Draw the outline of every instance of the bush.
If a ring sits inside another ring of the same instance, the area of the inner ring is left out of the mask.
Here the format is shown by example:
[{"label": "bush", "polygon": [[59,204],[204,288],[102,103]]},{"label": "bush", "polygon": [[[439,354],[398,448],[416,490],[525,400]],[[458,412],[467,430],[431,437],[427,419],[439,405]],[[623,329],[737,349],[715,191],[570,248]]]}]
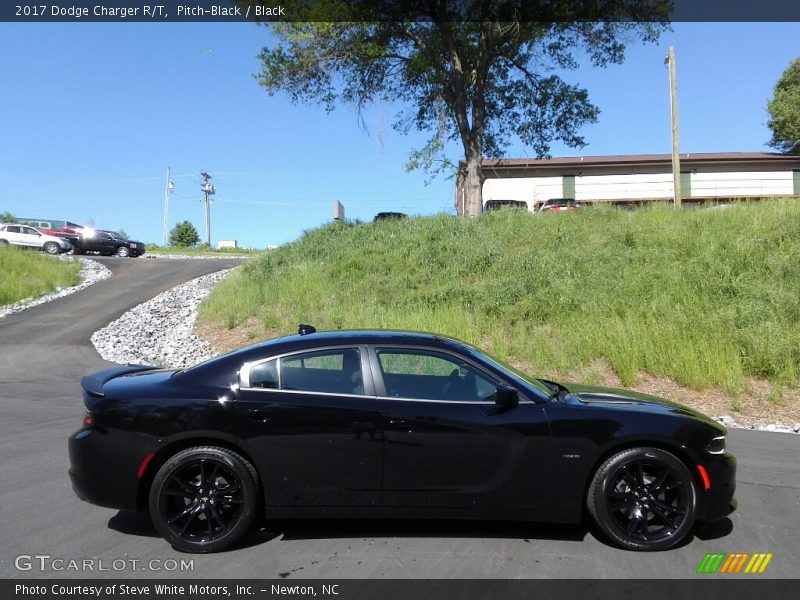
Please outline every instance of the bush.
[{"label": "bush", "polygon": [[178,247],[190,247],[196,245],[199,241],[199,235],[195,227],[188,221],[184,221],[175,225],[170,233],[169,242],[171,246]]}]

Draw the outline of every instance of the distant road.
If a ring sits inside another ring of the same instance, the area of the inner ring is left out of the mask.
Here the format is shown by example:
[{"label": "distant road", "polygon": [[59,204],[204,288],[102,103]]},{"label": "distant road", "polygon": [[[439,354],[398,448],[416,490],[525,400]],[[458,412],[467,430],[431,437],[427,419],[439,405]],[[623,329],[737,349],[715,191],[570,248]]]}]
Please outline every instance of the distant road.
[{"label": "distant road", "polygon": [[[728,520],[698,532],[699,536],[680,548],[662,553],[631,553],[608,547],[583,528],[505,523],[390,521],[318,521],[272,525],[275,530],[256,533],[239,549],[219,555],[187,555],[174,552],[155,532],[145,516],[94,507],[79,500],[69,487],[66,438],[78,428],[83,414],[79,383],[81,375],[110,365],[99,357],[88,340],[91,334],[134,306],[189,279],[238,264],[240,260],[165,260],[98,258],[113,271],[113,277],[72,295],[0,319],[0,448],[2,467],[0,538],[0,576],[16,578],[47,577],[152,577],[377,578],[525,578],[529,577],[690,578],[706,552],[771,552],[775,554],[764,576],[797,578],[800,561],[800,436],[733,430],[728,444],[739,460],[738,511]],[[128,567],[123,572],[19,571],[14,567],[15,556],[43,554],[65,559],[139,560],[136,570]],[[193,559],[193,572],[142,571],[149,560]]]}]

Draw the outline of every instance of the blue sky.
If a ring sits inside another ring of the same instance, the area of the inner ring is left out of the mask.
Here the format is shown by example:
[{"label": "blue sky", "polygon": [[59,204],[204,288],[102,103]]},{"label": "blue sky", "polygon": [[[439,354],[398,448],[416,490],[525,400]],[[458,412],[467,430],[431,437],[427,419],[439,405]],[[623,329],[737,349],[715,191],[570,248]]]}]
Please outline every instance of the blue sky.
[{"label": "blue sky", "polygon": [[[376,105],[366,115],[367,132],[360,128],[355,108],[344,106],[329,114],[317,106],[292,106],[284,96],[268,96],[252,77],[259,67],[256,55],[269,41],[267,29],[250,24],[90,24],[2,24],[0,30],[0,208],[18,216],[66,219],[124,231],[142,241],[161,241],[165,170],[171,166],[176,189],[170,199],[170,225],[187,218],[205,235],[199,173],[203,169],[213,175],[218,194],[212,208],[212,240],[237,239],[241,245],[261,248],[295,239],[302,231],[330,220],[332,201],[345,204],[347,218],[369,220],[379,211],[395,210],[421,215],[453,210],[453,181],[440,176],[426,187],[424,173],[404,173],[408,152],[425,141],[422,135],[403,136],[392,129],[396,106]],[[750,151],[767,150],[766,103],[780,74],[800,52],[800,23],[678,23],[654,45],[630,44],[625,63],[603,69],[582,68],[563,76],[586,87],[601,111],[599,122],[582,130],[588,144],[583,150],[553,146],[552,155],[590,155],[670,152],[670,136],[667,71],[662,61],[670,44],[677,49],[681,152]],[[532,156],[532,150],[513,142],[506,156]],[[451,159],[460,159],[460,147],[452,146]]]}]

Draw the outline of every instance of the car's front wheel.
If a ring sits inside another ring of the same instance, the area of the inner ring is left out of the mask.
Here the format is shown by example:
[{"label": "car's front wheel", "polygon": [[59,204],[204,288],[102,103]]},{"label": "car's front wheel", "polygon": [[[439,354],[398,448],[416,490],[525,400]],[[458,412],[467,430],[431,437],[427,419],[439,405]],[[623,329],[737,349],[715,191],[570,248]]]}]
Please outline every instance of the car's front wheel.
[{"label": "car's front wheel", "polygon": [[215,552],[229,547],[242,538],[250,529],[256,517],[258,502],[257,474],[251,463],[235,452],[223,448],[207,446],[186,449],[169,458],[156,474],[149,494],[149,508],[152,520],[159,533],[177,550],[198,553]]},{"label": "car's front wheel", "polygon": [[117,255],[121,257],[128,257],[130,253],[129,248],[125,246],[120,246],[117,250]]},{"label": "car's front wheel", "polygon": [[43,248],[46,253],[52,255],[58,255],[61,251],[61,247],[57,243],[53,242],[48,242],[44,244]]},{"label": "car's front wheel", "polygon": [[691,474],[683,462],[671,453],[658,448],[640,447],[621,451],[607,459],[596,471],[589,488],[587,500],[587,507],[594,520],[605,536],[621,547],[633,550],[664,550],[676,545],[689,535],[695,521],[697,500],[695,485]]}]

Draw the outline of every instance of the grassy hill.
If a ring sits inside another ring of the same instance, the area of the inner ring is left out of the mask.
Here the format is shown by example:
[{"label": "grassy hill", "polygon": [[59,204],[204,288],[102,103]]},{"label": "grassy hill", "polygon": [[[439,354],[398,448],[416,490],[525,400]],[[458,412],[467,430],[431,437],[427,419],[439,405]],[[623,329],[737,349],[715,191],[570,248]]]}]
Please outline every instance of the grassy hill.
[{"label": "grassy hill", "polygon": [[52,292],[58,287],[72,286],[80,283],[79,272],[82,265],[78,262],[65,262],[33,250],[21,250],[14,246],[0,246],[0,307],[27,298],[37,297]]},{"label": "grassy hill", "polygon": [[305,233],[298,241],[252,259],[218,287],[200,309],[202,326],[231,331],[229,339],[241,342],[295,332],[298,322],[312,323],[320,329],[378,327],[432,331],[465,340],[534,374],[579,373],[595,364],[607,365],[625,385],[635,384],[637,373],[644,372],[696,389],[714,386],[736,394],[748,377],[770,381],[776,386],[796,386],[800,367],[800,203],[789,199],[723,207],[675,210],[664,205],[633,211],[592,207],[573,214],[535,214],[503,210],[473,220],[443,216],[370,224],[334,224]]}]

